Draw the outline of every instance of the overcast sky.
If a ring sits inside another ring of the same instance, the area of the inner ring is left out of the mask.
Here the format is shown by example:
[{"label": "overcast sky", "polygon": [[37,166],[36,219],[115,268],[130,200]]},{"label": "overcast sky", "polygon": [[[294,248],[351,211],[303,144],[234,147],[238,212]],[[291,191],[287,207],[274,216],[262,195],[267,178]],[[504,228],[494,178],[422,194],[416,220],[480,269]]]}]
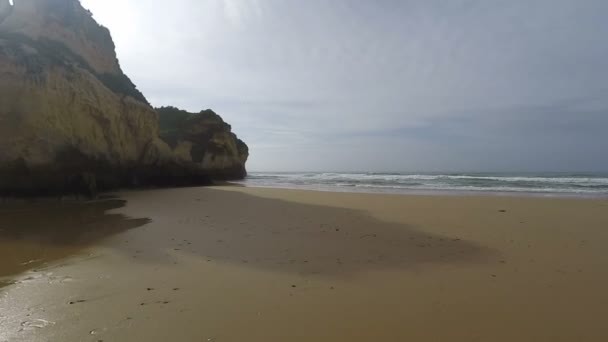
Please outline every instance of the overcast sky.
[{"label": "overcast sky", "polygon": [[172,105],[196,112],[210,107],[220,114],[251,148],[248,169],[256,171],[608,171],[608,0],[369,1],[365,0],[81,0],[99,22],[111,29],[122,67],[155,106]]}]

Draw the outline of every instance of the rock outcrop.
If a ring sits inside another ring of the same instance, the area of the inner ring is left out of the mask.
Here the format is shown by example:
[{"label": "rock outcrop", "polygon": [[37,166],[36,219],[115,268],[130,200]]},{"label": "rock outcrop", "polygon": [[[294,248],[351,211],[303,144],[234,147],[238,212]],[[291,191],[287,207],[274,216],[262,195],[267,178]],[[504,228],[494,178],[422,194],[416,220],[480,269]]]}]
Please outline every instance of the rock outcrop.
[{"label": "rock outcrop", "polygon": [[172,107],[163,107],[156,110],[159,114],[161,138],[171,146],[178,159],[182,162],[195,164],[215,179],[238,179],[246,176],[245,164],[249,155],[248,146],[231,131],[231,126],[223,121],[221,117],[211,110],[207,109],[198,113],[191,113]]},{"label": "rock outcrop", "polygon": [[[14,0],[13,6],[6,0],[0,0],[0,194],[19,195],[74,192],[93,192],[117,187],[143,185],[188,185],[209,183],[211,176],[205,169],[196,163],[177,156],[169,146],[160,139],[158,115],[131,81],[121,70],[109,31],[98,24],[77,0]],[[234,174],[231,167],[228,174]]]}]

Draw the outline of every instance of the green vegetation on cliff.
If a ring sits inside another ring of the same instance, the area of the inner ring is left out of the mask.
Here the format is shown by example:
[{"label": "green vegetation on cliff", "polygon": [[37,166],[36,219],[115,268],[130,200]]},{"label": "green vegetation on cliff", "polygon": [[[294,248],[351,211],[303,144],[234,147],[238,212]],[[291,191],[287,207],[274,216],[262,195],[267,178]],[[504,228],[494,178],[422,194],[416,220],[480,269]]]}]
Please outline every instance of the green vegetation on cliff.
[{"label": "green vegetation on cliff", "polygon": [[173,142],[173,146],[181,134],[180,133],[186,126],[187,120],[191,118],[196,114],[170,106],[157,108],[155,109],[159,115],[159,122],[160,134],[166,142]]},{"label": "green vegetation on cliff", "polygon": [[68,69],[78,67],[87,71],[92,74],[109,89],[115,93],[133,97],[135,99],[144,103],[149,104],[144,95],[140,92],[126,74],[97,73],[84,58],[75,53],[62,43],[48,39],[42,38],[35,40],[19,33],[0,31],[0,53],[8,56],[12,56],[24,66],[30,76],[35,76],[39,77],[43,76],[44,71],[51,67],[64,67]]},{"label": "green vegetation on cliff", "polygon": [[187,154],[192,162],[199,164],[211,174],[217,175],[226,174],[220,178],[241,178],[245,176],[245,163],[249,155],[248,146],[231,131],[231,126],[212,110],[208,109],[197,113],[192,113],[173,107],[163,107],[155,109],[159,115],[160,137],[173,148],[178,150],[187,145],[189,150]]},{"label": "green vegetation on cliff", "polygon": [[155,109],[159,114],[159,124],[161,137],[172,144],[176,142],[178,139],[187,137],[187,135],[192,134],[192,129],[195,123],[202,126],[204,130],[196,133],[203,133],[210,139],[213,134],[219,132],[231,132],[231,125],[225,123],[223,119],[211,109],[204,110],[198,113],[192,113],[170,106]]}]

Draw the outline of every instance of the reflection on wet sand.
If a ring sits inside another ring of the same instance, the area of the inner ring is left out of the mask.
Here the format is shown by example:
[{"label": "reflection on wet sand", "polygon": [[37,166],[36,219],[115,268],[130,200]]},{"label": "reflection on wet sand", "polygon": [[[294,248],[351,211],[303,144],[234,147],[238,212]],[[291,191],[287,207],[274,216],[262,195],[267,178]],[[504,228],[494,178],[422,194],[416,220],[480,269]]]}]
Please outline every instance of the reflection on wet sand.
[{"label": "reflection on wet sand", "polygon": [[147,224],[149,220],[144,218],[132,219],[120,214],[107,214],[106,211],[119,208],[125,205],[125,201],[114,199],[85,202],[70,201],[66,202],[46,200],[42,200],[25,203],[4,203],[0,205],[0,287],[12,283],[10,277],[32,269],[35,269],[78,253],[101,239],[126,230]]}]

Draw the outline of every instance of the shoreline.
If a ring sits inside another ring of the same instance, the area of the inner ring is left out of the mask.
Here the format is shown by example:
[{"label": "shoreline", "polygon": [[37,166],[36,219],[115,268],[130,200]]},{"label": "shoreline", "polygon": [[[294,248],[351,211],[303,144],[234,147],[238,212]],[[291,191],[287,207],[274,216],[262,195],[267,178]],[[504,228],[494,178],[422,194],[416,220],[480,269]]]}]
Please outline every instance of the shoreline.
[{"label": "shoreline", "polygon": [[118,198],[117,194],[136,192],[142,192],[181,189],[220,188],[237,188],[268,189],[294,191],[306,191],[324,193],[362,194],[400,196],[445,197],[487,197],[492,198],[496,197],[515,198],[560,199],[599,200],[608,200],[608,194],[599,194],[556,192],[492,191],[480,190],[422,190],[408,189],[390,190],[354,188],[322,186],[282,186],[260,185],[249,185],[241,181],[217,181],[212,184],[200,186],[166,187],[152,187],[124,188],[101,192],[95,197],[89,197],[81,195],[52,195],[30,196],[0,196],[0,204],[20,204],[40,202],[56,203],[86,203]]},{"label": "shoreline", "polygon": [[601,200],[483,196],[414,196],[328,192],[230,186],[119,191],[110,202],[50,205],[42,201],[35,206],[14,204],[18,211],[0,205],[0,278],[7,280],[0,289],[0,340],[51,340],[160,341],[173,340],[330,342],[341,341],[497,341],[606,341],[608,330],[602,319],[607,315],[608,259],[604,249],[608,242],[608,202]]},{"label": "shoreline", "polygon": [[608,173],[581,173],[577,174],[567,173],[492,173],[488,172],[452,173],[398,173],[332,172],[251,172],[240,184],[257,187],[274,187],[290,189],[309,189],[321,191],[334,191],[360,193],[386,193],[436,195],[456,195],[466,196],[479,194],[497,196],[572,197],[608,198]]},{"label": "shoreline", "polygon": [[361,189],[357,190],[356,188],[321,186],[317,187],[313,186],[279,186],[257,185],[248,185],[243,182],[227,182],[229,183],[212,186],[233,186],[249,188],[272,189],[307,191],[337,193],[369,194],[390,195],[416,196],[477,197],[500,197],[523,198],[544,198],[549,199],[553,198],[574,199],[608,200],[608,194],[575,193],[559,192],[540,192],[508,191],[474,190],[419,190],[411,189],[385,190]]}]

